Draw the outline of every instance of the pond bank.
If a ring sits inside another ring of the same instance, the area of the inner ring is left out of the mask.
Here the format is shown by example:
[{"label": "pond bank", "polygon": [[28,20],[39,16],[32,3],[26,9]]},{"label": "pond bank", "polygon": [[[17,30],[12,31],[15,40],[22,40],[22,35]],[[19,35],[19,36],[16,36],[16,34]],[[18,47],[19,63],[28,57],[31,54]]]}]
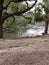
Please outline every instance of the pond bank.
[{"label": "pond bank", "polygon": [[39,37],[33,38],[28,38],[14,39],[0,39],[0,65],[49,65],[49,35],[44,35]]}]

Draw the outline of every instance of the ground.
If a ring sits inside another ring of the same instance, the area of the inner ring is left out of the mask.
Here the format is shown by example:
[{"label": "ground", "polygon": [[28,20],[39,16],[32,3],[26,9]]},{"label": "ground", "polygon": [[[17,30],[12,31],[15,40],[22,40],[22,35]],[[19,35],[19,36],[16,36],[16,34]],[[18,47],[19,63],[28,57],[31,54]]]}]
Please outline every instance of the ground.
[{"label": "ground", "polygon": [[0,65],[49,65],[49,35],[44,35],[42,36],[38,37],[40,36],[33,38],[27,38],[13,39],[0,39]]}]

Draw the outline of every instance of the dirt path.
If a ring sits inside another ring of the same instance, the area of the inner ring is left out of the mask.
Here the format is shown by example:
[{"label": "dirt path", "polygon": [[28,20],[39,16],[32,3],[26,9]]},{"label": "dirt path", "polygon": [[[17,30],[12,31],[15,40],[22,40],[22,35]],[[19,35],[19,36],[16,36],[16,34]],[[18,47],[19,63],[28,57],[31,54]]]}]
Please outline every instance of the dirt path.
[{"label": "dirt path", "polygon": [[33,38],[28,38],[14,39],[0,39],[0,65],[49,65],[49,35],[45,35],[45,36]]}]

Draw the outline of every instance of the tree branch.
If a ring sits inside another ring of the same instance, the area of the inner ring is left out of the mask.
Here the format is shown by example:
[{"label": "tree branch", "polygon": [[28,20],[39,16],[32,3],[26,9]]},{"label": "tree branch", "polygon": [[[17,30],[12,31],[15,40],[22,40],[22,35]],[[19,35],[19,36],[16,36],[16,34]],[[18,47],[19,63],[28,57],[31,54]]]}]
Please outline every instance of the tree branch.
[{"label": "tree branch", "polygon": [[23,15],[20,15],[26,19],[32,19],[32,17],[27,17]]},{"label": "tree branch", "polygon": [[26,2],[28,9],[29,7],[29,5],[27,1]]},{"label": "tree branch", "polygon": [[[10,0],[6,7],[3,7],[3,11],[4,9],[8,9],[7,8],[11,2],[16,2],[14,3],[18,2],[28,1],[37,1],[35,0]],[[28,3],[26,2],[27,4],[28,6]]]},{"label": "tree branch", "polygon": [[35,5],[37,1],[38,0],[36,0],[34,4],[30,7],[20,12],[15,13],[17,12],[11,14],[9,13],[8,13],[4,16],[2,16],[2,20],[5,20],[9,17],[11,17],[15,15],[19,16],[20,15],[28,11],[35,6]]}]

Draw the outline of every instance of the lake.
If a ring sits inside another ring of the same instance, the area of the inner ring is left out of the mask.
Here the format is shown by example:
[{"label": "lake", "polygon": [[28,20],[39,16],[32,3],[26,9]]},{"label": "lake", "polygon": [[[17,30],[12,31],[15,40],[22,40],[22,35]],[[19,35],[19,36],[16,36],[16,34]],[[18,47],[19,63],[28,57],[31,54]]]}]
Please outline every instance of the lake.
[{"label": "lake", "polygon": [[[9,32],[4,34],[4,37],[7,38],[13,38],[26,37],[34,37],[38,35],[40,35],[41,36],[43,32],[44,34],[45,26],[43,25],[37,24],[35,25],[31,24],[27,24],[26,27],[22,27],[22,29],[20,26],[19,30],[15,30],[18,32]],[[48,29],[48,34],[49,32],[49,27]]]}]

